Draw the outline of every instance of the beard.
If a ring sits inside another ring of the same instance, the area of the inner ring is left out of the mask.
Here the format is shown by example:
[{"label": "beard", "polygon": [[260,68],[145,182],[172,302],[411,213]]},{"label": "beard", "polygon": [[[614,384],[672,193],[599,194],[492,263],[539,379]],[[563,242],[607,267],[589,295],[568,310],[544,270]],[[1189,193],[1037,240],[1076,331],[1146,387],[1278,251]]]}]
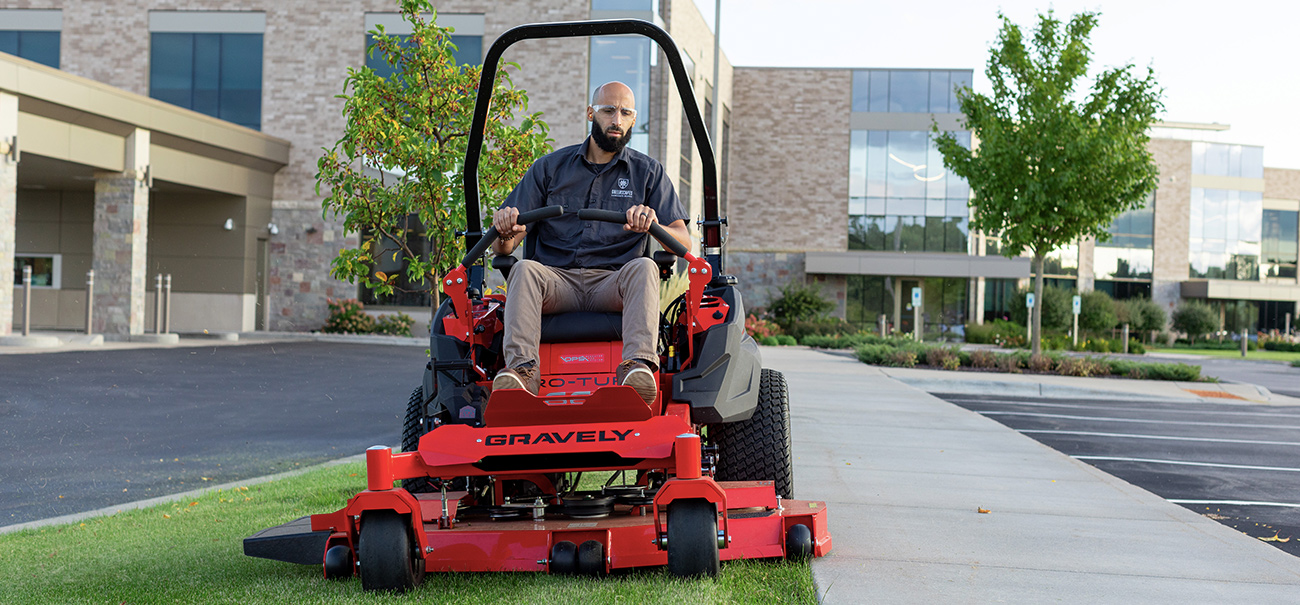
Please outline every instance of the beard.
[{"label": "beard", "polygon": [[591,136],[599,148],[608,153],[619,153],[628,143],[632,135],[630,131],[624,133],[620,136],[611,136],[602,131],[596,120],[592,120]]}]

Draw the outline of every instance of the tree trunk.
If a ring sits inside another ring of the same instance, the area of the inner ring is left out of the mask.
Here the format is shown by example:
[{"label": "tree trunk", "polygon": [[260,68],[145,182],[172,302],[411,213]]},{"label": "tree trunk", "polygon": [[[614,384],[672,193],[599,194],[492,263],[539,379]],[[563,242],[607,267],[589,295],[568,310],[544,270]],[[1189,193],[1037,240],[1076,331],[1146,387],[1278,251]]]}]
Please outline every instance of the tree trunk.
[{"label": "tree trunk", "polygon": [[1033,260],[1035,305],[1031,311],[1032,337],[1031,344],[1031,358],[1041,355],[1042,321],[1042,310],[1044,305],[1043,294],[1044,285],[1043,276],[1044,254],[1036,252]]}]

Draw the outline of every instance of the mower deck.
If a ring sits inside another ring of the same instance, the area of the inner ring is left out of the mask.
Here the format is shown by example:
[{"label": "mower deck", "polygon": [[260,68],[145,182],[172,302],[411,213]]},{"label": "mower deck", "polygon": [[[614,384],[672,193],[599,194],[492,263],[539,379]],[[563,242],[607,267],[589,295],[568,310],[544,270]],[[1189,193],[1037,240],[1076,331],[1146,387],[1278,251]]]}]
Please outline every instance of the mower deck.
[{"label": "mower deck", "polygon": [[[411,496],[419,505],[422,533],[416,540],[421,544],[426,572],[550,571],[550,554],[555,544],[564,540],[577,544],[592,540],[602,544],[605,557],[605,573],[618,569],[666,565],[668,556],[657,537],[653,503],[642,506],[615,504],[612,513],[602,518],[572,518],[564,515],[555,505],[548,506],[543,519],[532,519],[533,507],[519,504],[526,518],[513,520],[492,520],[483,510],[465,509],[452,514],[458,517],[451,527],[443,528],[441,494],[428,493]],[[726,541],[720,541],[719,559],[786,558],[789,527],[805,524],[814,536],[811,555],[819,558],[831,550],[831,538],[826,527],[827,512],[824,502],[776,499],[770,482],[718,482],[730,502],[747,506],[725,510]],[[245,555],[296,563],[317,564],[324,561],[327,547],[343,544],[352,547],[356,518],[347,511],[372,492],[362,492],[343,511],[303,518],[259,532],[245,541]],[[448,511],[455,511],[464,492],[448,493]]]}]

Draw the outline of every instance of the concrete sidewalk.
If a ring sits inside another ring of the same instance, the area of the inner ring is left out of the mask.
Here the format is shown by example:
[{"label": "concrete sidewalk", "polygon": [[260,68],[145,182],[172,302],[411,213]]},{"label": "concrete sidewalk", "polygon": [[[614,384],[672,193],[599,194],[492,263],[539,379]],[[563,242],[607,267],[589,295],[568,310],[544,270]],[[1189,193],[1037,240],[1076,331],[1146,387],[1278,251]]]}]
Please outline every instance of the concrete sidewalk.
[{"label": "concrete sidewalk", "polygon": [[1295,603],[1300,580],[1299,559],[1059,453],[990,420],[943,401],[855,360],[806,349],[763,347],[765,366],[784,371],[790,386],[796,465],[796,497],[828,501],[834,553],[812,564],[820,598],[829,603],[1109,603]]}]

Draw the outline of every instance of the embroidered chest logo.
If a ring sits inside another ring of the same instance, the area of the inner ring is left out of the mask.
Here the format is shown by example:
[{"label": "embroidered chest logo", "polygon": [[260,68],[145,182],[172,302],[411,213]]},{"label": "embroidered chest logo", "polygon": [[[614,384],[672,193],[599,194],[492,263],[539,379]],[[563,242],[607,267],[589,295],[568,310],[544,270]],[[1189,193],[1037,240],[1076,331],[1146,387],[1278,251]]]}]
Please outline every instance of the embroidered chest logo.
[{"label": "embroidered chest logo", "polygon": [[618,189],[612,189],[610,193],[612,197],[619,197],[632,198],[633,192],[628,189],[630,182],[628,178],[619,178],[617,181]]}]

